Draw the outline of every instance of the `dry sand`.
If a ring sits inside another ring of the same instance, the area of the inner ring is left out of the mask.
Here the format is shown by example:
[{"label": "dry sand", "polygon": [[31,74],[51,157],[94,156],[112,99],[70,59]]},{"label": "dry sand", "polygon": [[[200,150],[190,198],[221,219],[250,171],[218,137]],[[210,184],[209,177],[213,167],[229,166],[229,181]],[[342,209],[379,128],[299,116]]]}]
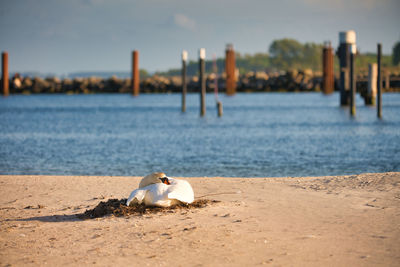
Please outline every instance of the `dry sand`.
[{"label": "dry sand", "polygon": [[127,217],[108,216],[96,219],[80,220],[76,215],[93,208],[102,200],[126,198],[139,183],[140,177],[87,177],[65,176],[0,176],[1,193],[0,198],[0,266],[46,265],[51,266],[71,265],[138,266],[251,266],[255,265],[288,266],[400,266],[400,173],[381,173],[337,177],[291,178],[186,178],[192,185],[197,197],[209,194],[204,198],[222,201],[203,208],[191,209],[180,209]]}]

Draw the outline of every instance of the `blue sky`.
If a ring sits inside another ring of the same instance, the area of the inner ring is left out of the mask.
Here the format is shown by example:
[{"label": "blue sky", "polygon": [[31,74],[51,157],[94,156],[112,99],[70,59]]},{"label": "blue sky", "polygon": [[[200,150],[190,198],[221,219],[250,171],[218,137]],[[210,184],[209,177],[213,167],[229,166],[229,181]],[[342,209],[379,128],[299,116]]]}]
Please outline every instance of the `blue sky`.
[{"label": "blue sky", "polygon": [[316,0],[194,0],[146,0],[140,1],[129,0],[0,0],[0,50],[9,52],[10,72],[38,71],[45,73],[66,74],[77,71],[130,71],[131,50],[136,49],[140,50],[140,67],[150,71],[163,70],[180,66],[180,56],[182,48],[188,50],[190,59],[196,59],[199,47],[206,48],[208,59],[214,54],[223,57],[226,44],[232,42],[236,50],[242,53],[266,52],[271,42],[276,39],[285,38],[293,38],[303,42],[315,42],[320,43],[331,39],[333,46],[337,46],[339,31],[354,29],[357,34],[357,45],[362,52],[375,52],[377,42],[382,42],[384,53],[390,53],[395,42],[400,39],[400,0],[338,0],[334,1]]}]

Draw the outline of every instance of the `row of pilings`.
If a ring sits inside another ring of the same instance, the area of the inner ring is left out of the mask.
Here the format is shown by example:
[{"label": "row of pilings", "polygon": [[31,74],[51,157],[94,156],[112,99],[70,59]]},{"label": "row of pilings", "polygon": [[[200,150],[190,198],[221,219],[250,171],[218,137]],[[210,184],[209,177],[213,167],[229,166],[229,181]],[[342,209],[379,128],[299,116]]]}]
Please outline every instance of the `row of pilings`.
[{"label": "row of pilings", "polygon": [[[357,78],[355,74],[355,61],[358,53],[356,43],[356,33],[351,30],[349,31],[339,33],[339,46],[336,53],[339,59],[339,68],[340,76],[339,80],[340,102],[340,106],[349,106],[351,115],[356,116],[356,106]],[[377,100],[377,117],[382,118],[382,91],[383,85],[381,59],[382,55],[382,46],[379,42],[377,45],[377,63],[369,64],[368,69],[368,86],[359,90],[360,94],[364,99],[365,105],[375,105]],[[333,92],[334,85],[333,54],[333,50],[330,43],[326,43],[323,49],[323,92],[329,94]],[[385,87],[390,87],[390,81],[386,75]]]},{"label": "row of pilings", "polygon": [[[323,70],[322,74],[308,70],[292,70],[285,72],[251,72],[239,75],[235,60],[235,52],[232,45],[227,45],[225,52],[225,72],[219,76],[213,73],[204,76],[207,91],[212,91],[216,85],[221,92],[225,92],[228,95],[233,95],[237,92],[300,91],[322,91],[328,95],[336,90],[340,91],[340,104],[345,106],[350,104],[350,77],[350,56],[350,52],[355,42],[355,36],[346,37],[341,33],[341,40],[336,54],[339,58],[340,64],[339,77],[335,77],[333,65],[334,50],[328,42],[322,50]],[[132,54],[132,70],[131,79],[119,79],[115,77],[104,79],[93,77],[85,78],[65,79],[61,80],[55,77],[51,77],[44,79],[37,77],[22,77],[16,74],[9,82],[8,57],[8,52],[2,52],[2,80],[1,84],[3,96],[12,93],[113,93],[117,92],[124,93],[130,92],[137,97],[141,91],[146,93],[159,92],[197,92],[201,88],[198,76],[187,77],[186,70],[187,53],[182,59],[182,76],[169,77],[155,76],[139,79],[139,51],[135,50]],[[376,64],[371,64],[368,75],[359,75],[353,79],[357,89],[364,98],[367,104],[375,104],[375,98],[377,90],[377,79],[378,73]],[[386,91],[399,87],[399,76],[386,74],[379,79]]]}]

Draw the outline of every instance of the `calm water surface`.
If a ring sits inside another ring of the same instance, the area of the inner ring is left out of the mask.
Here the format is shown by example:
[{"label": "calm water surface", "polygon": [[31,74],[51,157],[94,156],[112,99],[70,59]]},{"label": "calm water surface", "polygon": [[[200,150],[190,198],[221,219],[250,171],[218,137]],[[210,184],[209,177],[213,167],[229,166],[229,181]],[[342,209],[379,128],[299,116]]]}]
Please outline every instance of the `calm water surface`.
[{"label": "calm water surface", "polygon": [[317,93],[298,94],[292,93],[269,93],[265,94],[238,94],[233,97],[219,96],[224,106],[224,115],[221,119],[216,116],[215,101],[212,94],[207,96],[207,113],[205,118],[199,118],[199,96],[195,94],[188,95],[188,108],[185,114],[180,113],[180,95],[142,95],[136,99],[128,95],[48,95],[14,96],[0,99],[0,174],[100,175],[142,175],[161,170],[172,176],[234,176],[257,177],[337,175],[370,172],[400,171],[400,94],[383,94],[383,120],[376,119],[376,108],[364,106],[362,99],[357,99],[357,118],[351,118],[347,109],[339,107],[339,94],[327,96]]}]

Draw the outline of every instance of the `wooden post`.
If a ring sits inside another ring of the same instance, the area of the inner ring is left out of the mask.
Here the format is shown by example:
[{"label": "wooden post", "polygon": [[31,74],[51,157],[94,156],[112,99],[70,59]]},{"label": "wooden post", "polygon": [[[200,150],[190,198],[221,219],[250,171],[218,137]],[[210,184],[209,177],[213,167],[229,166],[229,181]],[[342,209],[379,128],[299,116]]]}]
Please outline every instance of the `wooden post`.
[{"label": "wooden post", "polygon": [[134,96],[138,96],[140,91],[140,84],[139,65],[139,52],[136,50],[134,50],[132,54],[132,78],[131,76],[132,93]]},{"label": "wooden post", "polygon": [[206,53],[204,48],[201,48],[199,51],[199,76],[200,96],[200,116],[205,116],[206,112],[206,102],[205,104],[206,90],[205,71],[205,59]]},{"label": "wooden post", "polygon": [[183,50],[182,53],[182,112],[186,112],[186,99],[187,87],[186,76],[187,74],[186,65],[188,54],[186,50]]},{"label": "wooden post", "polygon": [[329,94],[333,93],[334,89],[334,73],[333,66],[334,68],[333,54],[333,50],[331,46],[331,42],[327,43],[326,43],[324,48],[323,49],[323,93],[325,94]]},{"label": "wooden post", "polygon": [[377,49],[377,72],[378,70],[377,79],[377,116],[378,118],[382,118],[382,88],[381,69],[381,53],[382,45],[379,43],[378,42]]},{"label": "wooden post", "polygon": [[236,78],[235,53],[232,44],[228,44],[225,52],[226,56],[225,61],[226,84],[226,94],[229,95],[234,95],[236,92]]},{"label": "wooden post", "polygon": [[356,114],[356,107],[355,103],[356,91],[356,85],[354,69],[354,62],[355,52],[354,54],[352,50],[350,53],[350,94],[350,112],[352,116],[355,116]]},{"label": "wooden post", "polygon": [[368,89],[367,94],[364,99],[366,105],[375,105],[375,100],[377,93],[377,64],[375,63],[371,63],[373,64],[369,64],[368,73]]},{"label": "wooden post", "polygon": [[339,58],[340,68],[340,84],[339,82],[340,90],[340,105],[344,106],[349,104],[350,96],[350,56],[351,46],[356,44],[356,35],[354,31],[348,31],[344,32],[339,32],[339,42],[340,44],[338,49],[337,54]]},{"label": "wooden post", "polygon": [[385,73],[385,84],[384,89],[387,91],[391,90],[390,89],[390,74],[388,70],[386,70]]},{"label": "wooden post", "polygon": [[223,106],[221,101],[218,101],[217,104],[218,117],[222,117],[223,113]]},{"label": "wooden post", "polygon": [[9,81],[8,62],[8,52],[4,51],[2,54],[2,90],[3,96],[8,96],[9,94]]}]

